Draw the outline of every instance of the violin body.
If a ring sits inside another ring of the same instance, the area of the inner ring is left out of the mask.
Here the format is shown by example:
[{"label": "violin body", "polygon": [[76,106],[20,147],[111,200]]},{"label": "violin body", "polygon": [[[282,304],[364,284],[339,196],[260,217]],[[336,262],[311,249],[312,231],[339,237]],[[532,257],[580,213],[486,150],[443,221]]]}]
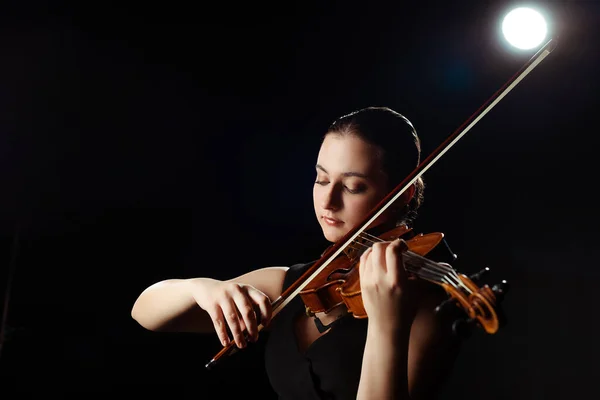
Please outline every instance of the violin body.
[{"label": "violin body", "polygon": [[[360,283],[359,269],[360,247],[355,246],[337,257],[323,270],[321,274],[307,285],[299,294],[304,304],[308,315],[313,315],[320,312],[328,313],[335,308],[342,305],[356,318],[368,318],[362,301]],[[443,237],[443,233],[434,233],[414,235],[411,228],[402,225],[385,232],[377,237],[378,241],[390,241],[400,238],[405,240],[410,251],[424,257],[432,249],[439,244]]]}]

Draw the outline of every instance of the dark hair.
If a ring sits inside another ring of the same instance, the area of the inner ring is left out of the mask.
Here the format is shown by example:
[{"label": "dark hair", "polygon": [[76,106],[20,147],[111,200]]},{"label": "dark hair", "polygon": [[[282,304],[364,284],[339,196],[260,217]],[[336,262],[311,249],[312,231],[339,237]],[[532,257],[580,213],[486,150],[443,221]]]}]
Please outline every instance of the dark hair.
[{"label": "dark hair", "polygon": [[[413,125],[406,117],[387,107],[367,107],[343,116],[334,121],[330,126],[326,135],[330,134],[351,135],[358,137],[377,148],[383,171],[388,178],[390,192],[394,188],[419,165],[421,152],[420,140]],[[424,199],[424,191],[425,185],[423,180],[420,176],[415,183],[415,192],[412,198],[404,209],[399,210],[397,217],[397,224],[403,223],[411,224],[417,216],[417,211]]]}]

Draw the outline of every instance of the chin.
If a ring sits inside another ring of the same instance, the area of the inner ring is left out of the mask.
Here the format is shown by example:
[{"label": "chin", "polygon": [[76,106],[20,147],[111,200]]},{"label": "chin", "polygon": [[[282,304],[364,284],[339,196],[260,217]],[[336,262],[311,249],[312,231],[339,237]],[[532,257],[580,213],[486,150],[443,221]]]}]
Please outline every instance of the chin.
[{"label": "chin", "polygon": [[340,238],[341,240],[341,236],[337,236],[327,235],[326,233],[325,238],[326,240],[332,243],[336,243]]},{"label": "chin", "polygon": [[346,232],[343,232],[338,229],[333,228],[329,226],[322,226],[323,235],[327,241],[334,243],[338,241],[343,237]]}]

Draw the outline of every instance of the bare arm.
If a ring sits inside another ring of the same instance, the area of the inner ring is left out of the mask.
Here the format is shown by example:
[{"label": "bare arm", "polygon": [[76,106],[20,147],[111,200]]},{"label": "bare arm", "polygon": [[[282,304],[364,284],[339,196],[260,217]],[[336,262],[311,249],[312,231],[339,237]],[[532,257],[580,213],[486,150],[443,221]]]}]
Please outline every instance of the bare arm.
[{"label": "bare arm", "polygon": [[396,327],[392,330],[369,323],[363,362],[359,393],[359,398],[378,399],[431,399],[435,397],[454,363],[459,347],[459,341],[449,335],[449,321],[442,316],[435,315],[433,311],[440,301],[440,296],[429,296],[420,306],[412,323]]},{"label": "bare arm", "polygon": [[[223,296],[222,289],[218,284],[224,282],[208,278],[193,278],[189,279],[173,279],[162,281],[152,285],[143,291],[135,302],[131,311],[132,318],[145,328],[154,331],[202,332],[207,333],[215,331],[215,322],[209,313],[199,305],[199,301],[204,300],[205,308],[209,309],[211,301],[216,301],[218,296]],[[282,293],[283,281],[287,267],[269,267],[256,270],[225,282],[232,283],[253,289],[262,293],[272,302]]]},{"label": "bare arm", "polygon": [[450,336],[449,321],[444,315],[435,315],[434,309],[445,297],[442,289],[424,281],[416,280],[409,280],[402,262],[402,252],[406,247],[403,241],[395,241],[391,243],[376,243],[362,255],[359,266],[363,303],[368,315],[368,327],[358,392],[358,399],[430,399],[434,396],[454,361],[458,342]]}]

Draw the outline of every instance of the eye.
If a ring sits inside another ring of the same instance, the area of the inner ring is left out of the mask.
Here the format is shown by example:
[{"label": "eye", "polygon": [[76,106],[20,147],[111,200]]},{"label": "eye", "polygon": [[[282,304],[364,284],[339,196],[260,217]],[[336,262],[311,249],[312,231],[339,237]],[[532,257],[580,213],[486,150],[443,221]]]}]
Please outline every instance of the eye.
[{"label": "eye", "polygon": [[327,181],[317,180],[316,179],[315,184],[317,184],[323,186],[327,184],[328,183]]},{"label": "eye", "polygon": [[351,188],[347,186],[344,186],[344,187],[349,193],[353,194],[357,194],[365,191],[366,189],[367,188],[363,185],[360,185],[354,188]]}]

